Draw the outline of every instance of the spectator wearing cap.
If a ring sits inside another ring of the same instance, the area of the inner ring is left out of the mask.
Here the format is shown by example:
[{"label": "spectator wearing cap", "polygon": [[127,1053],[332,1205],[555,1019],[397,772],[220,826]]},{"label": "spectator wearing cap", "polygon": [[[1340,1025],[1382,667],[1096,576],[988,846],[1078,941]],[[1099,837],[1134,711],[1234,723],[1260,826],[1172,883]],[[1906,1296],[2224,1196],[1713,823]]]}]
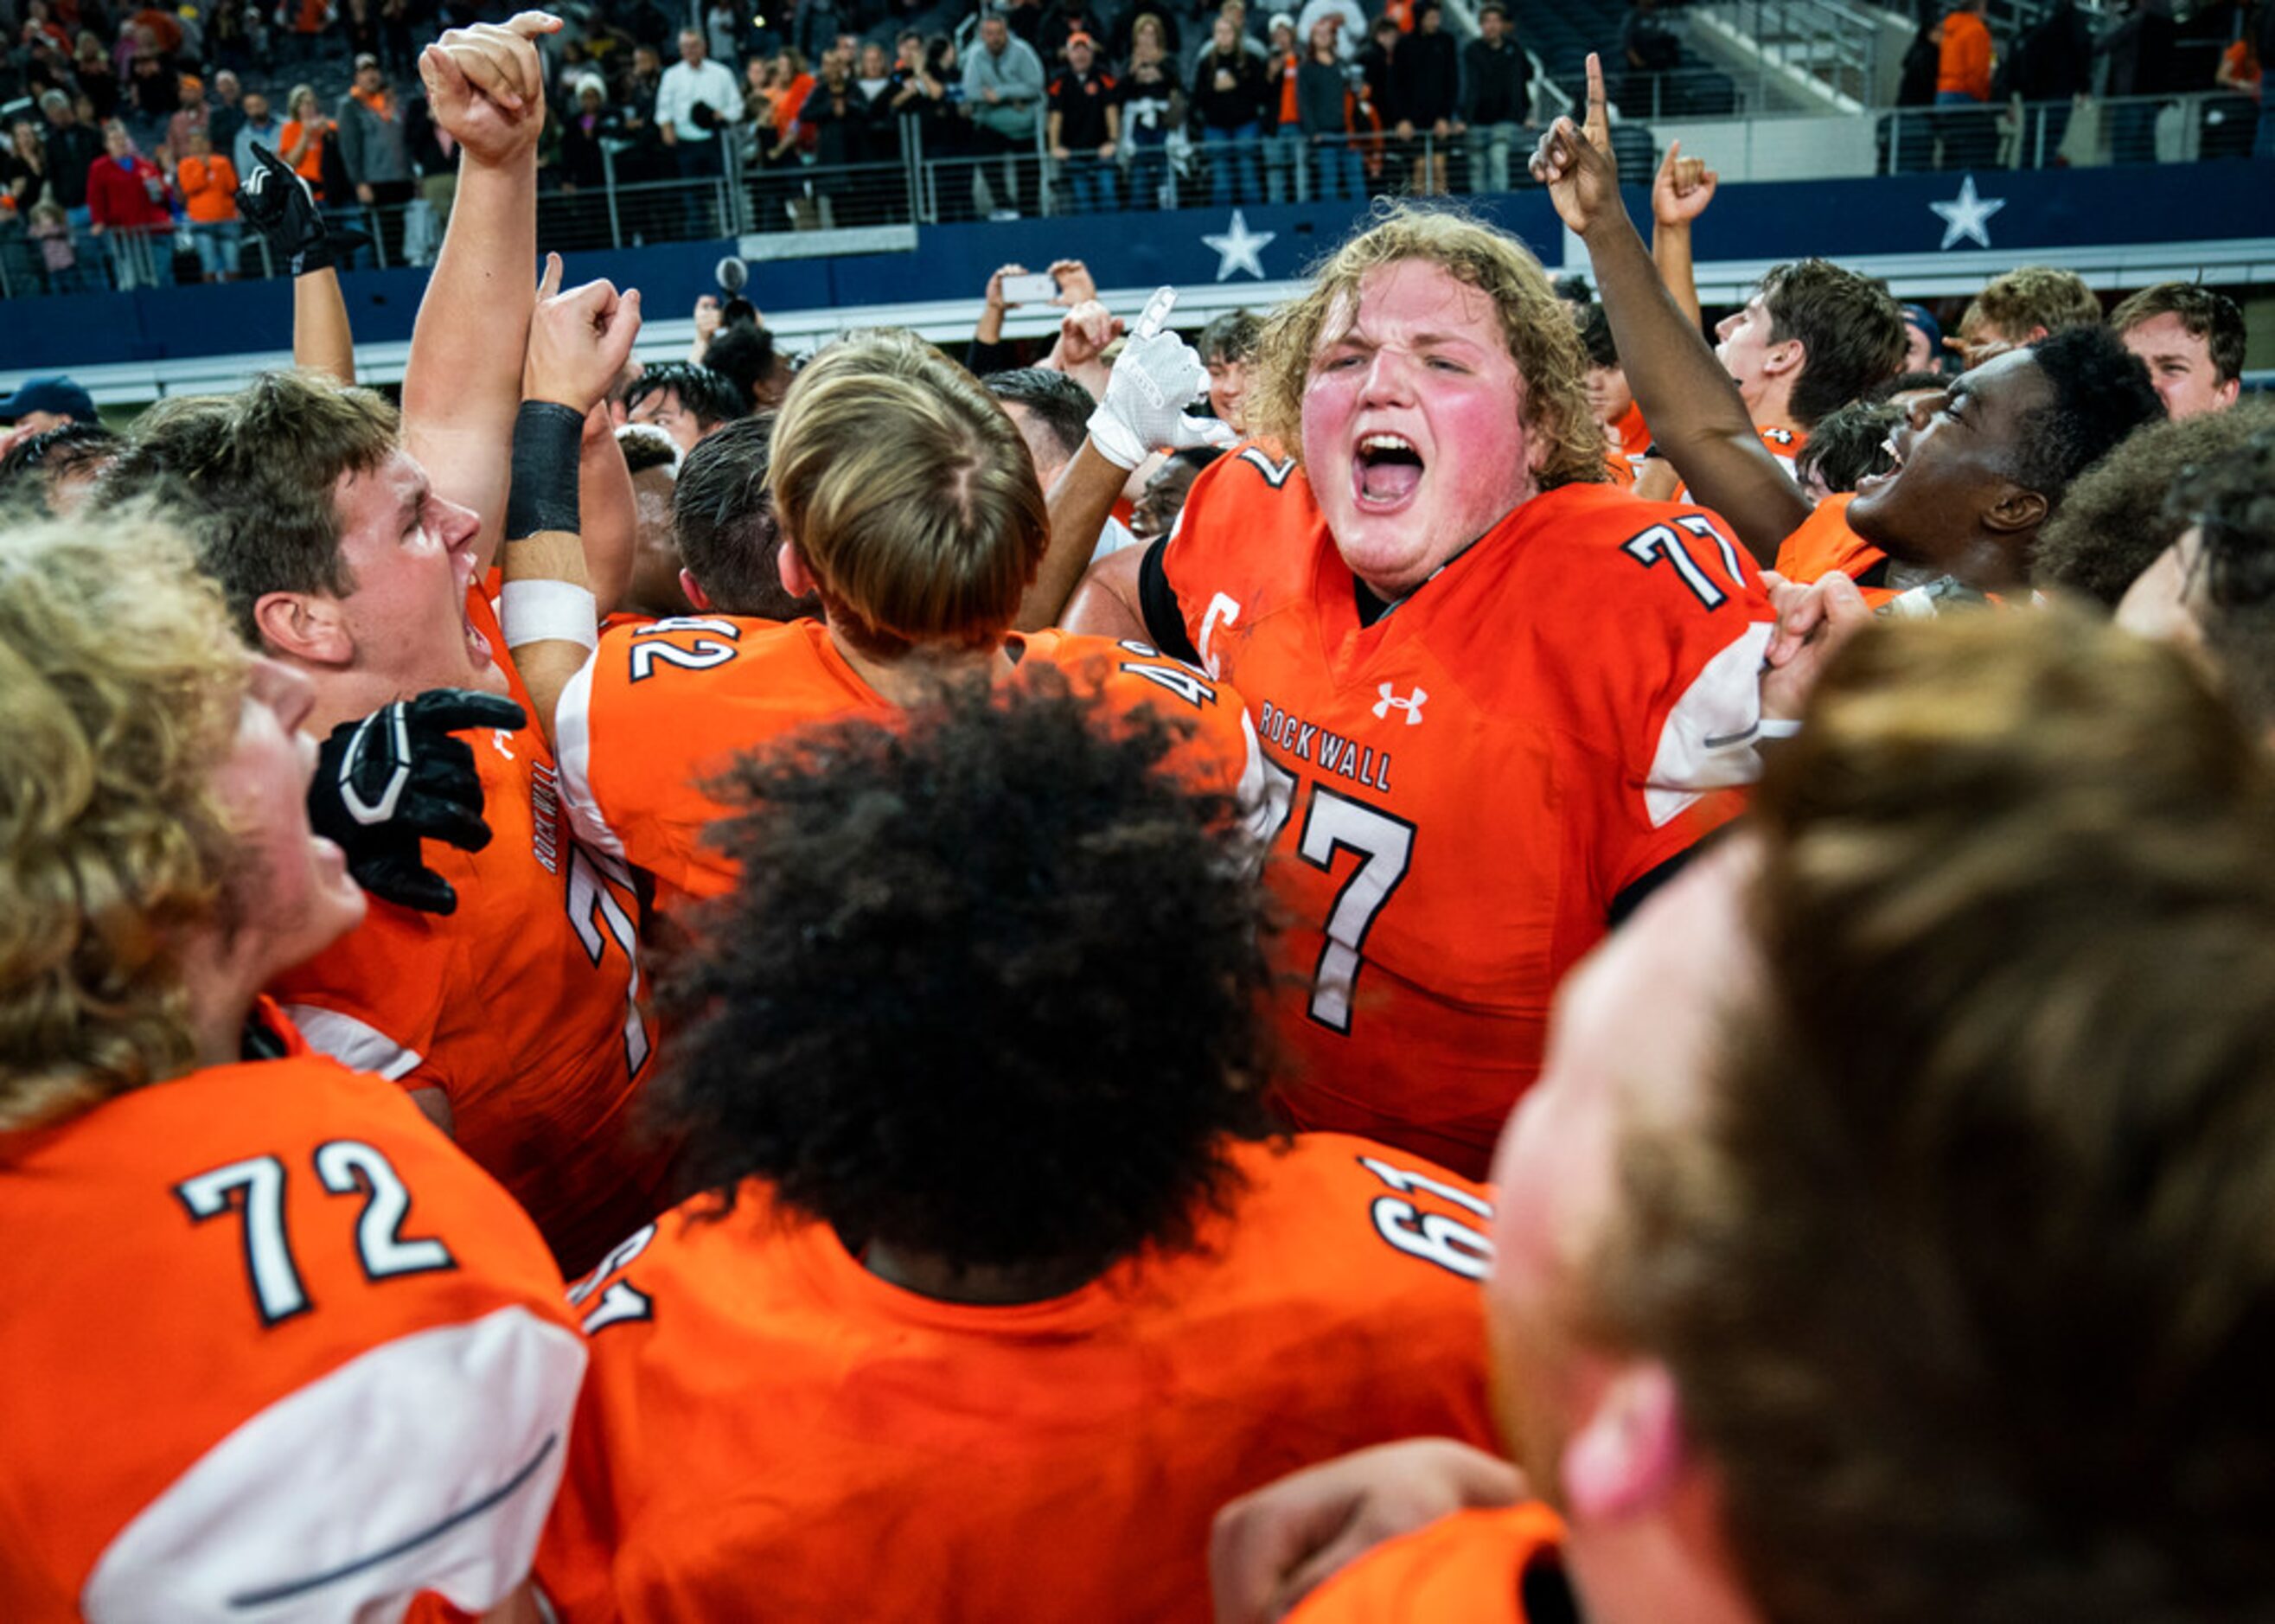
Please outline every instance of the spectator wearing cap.
[{"label": "spectator wearing cap", "polygon": [[1339,59],[1347,64],[1355,61],[1368,37],[1368,19],[1357,0],[1306,0],[1297,15],[1296,34],[1308,49],[1315,41],[1317,26],[1321,18],[1333,17],[1340,20],[1340,28],[1333,39]]},{"label": "spectator wearing cap", "polygon": [[1065,66],[1048,87],[1047,141],[1065,205],[1071,212],[1103,212],[1119,208],[1115,162],[1119,149],[1120,113],[1118,87],[1115,78],[1096,64],[1097,42],[1089,33],[1077,31],[1067,36]]},{"label": "spectator wearing cap", "polygon": [[1508,11],[1500,0],[1488,0],[1478,12],[1478,35],[1463,49],[1460,120],[1465,125],[1470,188],[1477,191],[1505,191],[1509,187],[1509,153],[1530,118],[1531,63],[1509,26]]},{"label": "spectator wearing cap", "polygon": [[1294,15],[1282,10],[1273,14],[1268,22],[1267,70],[1270,90],[1267,103],[1267,122],[1272,131],[1266,146],[1266,183],[1268,200],[1274,203],[1308,200],[1310,178],[1301,115],[1299,78],[1304,54],[1298,44]]},{"label": "spectator wearing cap", "polygon": [[353,84],[336,106],[339,154],[358,202],[375,211],[376,230],[384,264],[401,264],[404,208],[415,193],[416,183],[409,152],[402,100],[390,87],[378,57],[367,51],[355,58]]},{"label": "spectator wearing cap", "polygon": [[27,378],[11,397],[0,403],[0,422],[36,434],[69,423],[99,424],[100,417],[87,391],[65,374]]},{"label": "spectator wearing cap", "polygon": [[1900,306],[1905,328],[1906,349],[1901,371],[1907,373],[1941,371],[1945,361],[1944,341],[1939,323],[1924,306],[1916,304],[1905,304]]}]

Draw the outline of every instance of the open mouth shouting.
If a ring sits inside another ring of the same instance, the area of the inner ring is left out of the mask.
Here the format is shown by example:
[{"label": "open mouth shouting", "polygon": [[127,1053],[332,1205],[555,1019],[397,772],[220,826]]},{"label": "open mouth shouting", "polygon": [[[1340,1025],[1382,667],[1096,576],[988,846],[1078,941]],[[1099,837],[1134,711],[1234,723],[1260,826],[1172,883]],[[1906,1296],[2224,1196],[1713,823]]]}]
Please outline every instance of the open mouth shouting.
[{"label": "open mouth shouting", "polygon": [[1884,472],[1868,474],[1860,479],[1856,488],[1858,494],[1878,489],[1893,480],[1904,467],[1907,434],[1901,429],[1890,432],[1882,443],[1881,449],[1890,458],[1891,465]]},{"label": "open mouth shouting", "polygon": [[1396,511],[1410,502],[1420,487],[1425,471],[1425,459],[1410,441],[1399,433],[1379,432],[1362,436],[1352,461],[1353,492],[1356,502],[1363,511],[1379,513]]}]

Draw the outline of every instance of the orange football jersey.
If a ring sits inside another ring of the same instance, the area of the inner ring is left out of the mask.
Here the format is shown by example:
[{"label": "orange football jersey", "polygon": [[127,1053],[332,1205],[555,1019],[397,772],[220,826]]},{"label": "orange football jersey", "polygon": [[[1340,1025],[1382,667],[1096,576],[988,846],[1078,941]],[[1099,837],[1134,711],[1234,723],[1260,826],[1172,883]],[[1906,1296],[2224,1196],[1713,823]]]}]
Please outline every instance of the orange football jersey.
[{"label": "orange football jersey", "polygon": [[1372,625],[1361,625],[1355,587],[1300,472],[1254,449],[1222,458],[1200,476],[1162,559],[1168,584],[1203,664],[1243,693],[1262,742],[1277,842],[1268,871],[1289,909],[1281,1028],[1292,1065],[1281,1094],[1297,1125],[1365,1134],[1480,1176],[1509,1107],[1538,1073],[1551,995],[1564,973],[1604,933],[1614,898],[1735,810],[1700,794],[1753,776],[1760,666],[1772,623],[1754,567],[1712,516],[1597,485],[1573,485],[1535,496]]},{"label": "orange football jersey", "polygon": [[561,1469],[586,1355],[545,1244],[525,1214],[392,1084],[306,1054],[212,1068],[128,1092],[47,1129],[0,1136],[0,1616],[10,1620],[388,1617],[419,1590],[434,1590],[475,1611],[495,1605],[522,1579]]},{"label": "orange football jersey", "polygon": [[1847,573],[1858,582],[1868,601],[1878,607],[1898,594],[1886,585],[1888,555],[1850,529],[1845,515],[1854,493],[1841,493],[1829,496],[1817,505],[1808,518],[1780,544],[1776,561],[1777,572],[1790,580],[1807,584],[1833,572]]},{"label": "orange football jersey", "polygon": [[1331,1577],[1287,1616],[1287,1624],[1524,1624],[1531,1619],[1561,1620],[1577,1618],[1559,1554],[1563,1528],[1553,1512],[1538,1502],[1508,1509],[1457,1513],[1369,1552]]},{"label": "orange football jersey", "polygon": [[[668,912],[684,899],[717,896],[734,882],[732,862],[703,838],[723,808],[702,786],[741,752],[770,745],[809,725],[858,714],[886,721],[900,714],[845,659],[822,623],[809,619],[790,623],[710,615],[661,621],[604,635],[597,652],[563,691],[556,714],[556,737],[571,815],[584,840],[655,877],[657,906]],[[1241,702],[1188,668],[1141,646],[1053,631],[1010,636],[1005,647],[1022,667],[1032,660],[1065,670],[1077,691],[1103,691],[1110,706],[1154,703],[1195,721],[1198,731],[1179,762],[1209,787],[1235,790],[1252,761]]]},{"label": "orange football jersey", "polygon": [[[610,1246],[666,1206],[666,1155],[641,1142],[631,1125],[632,1100],[647,1071],[654,1038],[637,962],[639,899],[622,862],[571,839],[551,753],[534,722],[520,729],[467,735],[483,785],[491,842],[477,854],[428,842],[425,858],[458,893],[454,914],[433,916],[373,899],[364,925],[272,988],[316,1048],[411,1088],[438,1087],[449,1099],[457,1144],[528,1208],[569,1274],[584,1271]],[[504,645],[488,602],[470,593],[470,618],[498,650]]]},{"label": "orange football jersey", "polygon": [[1639,478],[1653,441],[1639,404],[1631,402],[1629,408],[1616,422],[1606,427],[1606,465],[1615,483],[1630,489]]},{"label": "orange football jersey", "polygon": [[1442,1170],[1363,1140],[1319,1136],[1234,1152],[1249,1183],[1227,1212],[1205,1219],[1195,1250],[1126,1262],[1069,1295],[1028,1305],[973,1306],[924,1298],[870,1274],[827,1225],[785,1217],[754,1183],[723,1220],[670,1215],[574,1290],[593,1358],[561,1496],[540,1554],[538,1582],[565,1618],[1080,1621],[1208,1620],[1208,1530],[1222,1503],[1289,1471],[1372,1443],[1422,1433],[1488,1441],[1480,1279],[1486,1263],[1487,1192]]},{"label": "orange football jersey", "polygon": [[[1795,463],[1798,455],[1806,443],[1808,436],[1805,431],[1793,428],[1757,427],[1757,434],[1765,446],[1772,452],[1788,477],[1797,478]],[[1678,484],[1672,500],[1687,504],[1693,501],[1686,484]]]}]

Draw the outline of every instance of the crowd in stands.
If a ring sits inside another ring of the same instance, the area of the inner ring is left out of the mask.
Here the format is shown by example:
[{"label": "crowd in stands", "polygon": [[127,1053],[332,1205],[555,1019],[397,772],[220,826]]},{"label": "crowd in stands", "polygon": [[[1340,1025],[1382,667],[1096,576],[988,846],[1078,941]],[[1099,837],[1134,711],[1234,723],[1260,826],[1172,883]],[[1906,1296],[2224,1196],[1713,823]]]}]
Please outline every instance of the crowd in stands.
[{"label": "crowd in stands", "polygon": [[[1179,335],[1175,288],[1115,311],[1076,259],[1047,268],[1060,330],[1039,356],[1005,340],[1024,267],[997,272],[960,360],[903,329],[852,330],[794,356],[746,301],[705,297],[685,359],[636,362],[645,298],[538,253],[551,16],[452,27],[422,59],[434,139],[458,153],[457,194],[395,403],[359,387],[337,234],[291,151],[255,152],[243,222],[291,272],[295,366],[108,427],[68,378],[32,381],[0,410],[0,1618],[965,1620],[1345,1624],[2255,1619],[2275,1613],[2275,408],[2244,395],[2245,317],[2216,290],[2170,282],[2103,304],[2056,265],[1990,278],[1952,323],[1824,258],[1780,264],[1709,333],[1687,249],[1712,171],[1670,148],[1640,230],[1621,193],[1600,64],[1524,159],[1589,267],[1557,282],[1513,235],[1426,200],[1372,212],[1285,303]],[[363,110],[391,95],[379,60],[356,70]]]},{"label": "crowd in stands", "polygon": [[2262,62],[2275,50],[2275,8],[2259,0],[2233,0],[2195,9],[2185,40],[2176,9],[2163,0],[2126,0],[2090,13],[2067,0],[2031,12],[2010,37],[1998,37],[1985,19],[1985,0],[1955,0],[1935,12],[1927,12],[1903,60],[1897,106],[1936,109],[1932,117],[1898,115],[1891,161],[1895,170],[1983,168],[2000,160],[2002,130],[2012,141],[2011,161],[2022,167],[2051,168],[2073,162],[2067,147],[2079,110],[2106,102],[2108,157],[2116,163],[2152,162],[2159,157],[2158,124],[2169,96],[2215,92],[2201,113],[2200,155],[2275,157],[2275,119],[2264,117]]},{"label": "crowd in stands", "polygon": [[[1540,115],[1539,80],[1507,3],[1476,7],[1474,33],[1458,39],[1432,0],[1310,0],[1300,9],[1019,0],[972,21],[956,6],[805,0],[774,19],[714,5],[695,28],[646,1],[579,11],[543,51],[555,100],[543,145],[544,240],[565,247],[903,219],[937,218],[1495,190],[1529,184],[1521,159]],[[265,145],[306,178],[347,245],[344,263],[427,263],[451,211],[458,157],[418,82],[409,42],[463,17],[399,0],[263,9],[231,0],[208,11],[110,11],[103,0],[31,0],[0,77],[10,137],[0,155],[0,277],[11,296],[279,273],[245,231],[235,194]],[[1999,110],[2014,96],[2028,103],[2011,135],[2023,162],[2060,163],[2075,108],[2094,92],[2123,98],[2194,88],[2167,18],[2145,2],[2097,34],[2074,5],[2061,4],[2014,41],[1994,41],[1976,0],[1924,23],[1906,62],[1898,116],[1886,139],[1891,169],[1984,167],[1999,152]],[[2236,12],[2214,77],[2233,95],[2218,151],[2275,150],[2275,121],[2256,119],[2271,10]],[[1636,0],[1618,35],[1621,89],[1640,107],[1682,53],[1658,0]],[[2109,151],[2120,162],[2154,157],[2158,107],[2134,100],[2112,109]],[[924,159],[931,179],[912,190],[903,164]]]}]

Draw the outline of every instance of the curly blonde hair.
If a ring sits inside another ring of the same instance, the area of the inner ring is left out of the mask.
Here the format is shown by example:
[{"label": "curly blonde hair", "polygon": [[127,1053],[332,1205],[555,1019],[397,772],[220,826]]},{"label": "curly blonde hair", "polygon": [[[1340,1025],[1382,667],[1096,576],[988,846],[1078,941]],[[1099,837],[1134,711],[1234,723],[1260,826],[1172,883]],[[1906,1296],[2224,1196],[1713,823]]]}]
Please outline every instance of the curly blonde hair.
[{"label": "curly blonde hair", "polygon": [[149,517],[112,514],[101,524],[54,520],[0,531],[0,1132],[50,1124],[118,1093],[183,1074],[194,1066],[194,1040],[178,948],[185,928],[215,918],[235,844],[209,779],[235,736],[248,665],[219,591],[195,573],[188,547],[178,533]]},{"label": "curly blonde hair", "polygon": [[1302,404],[1316,353],[1331,317],[1357,302],[1361,284],[1371,273],[1404,261],[1423,260],[1486,295],[1499,313],[1510,354],[1526,384],[1522,418],[1529,435],[1546,442],[1538,479],[1541,489],[1606,479],[1604,432],[1590,411],[1585,390],[1587,359],[1574,321],[1536,259],[1515,238],[1447,208],[1378,203],[1372,223],[1334,252],[1314,272],[1311,291],[1267,318],[1257,361],[1257,380],[1248,409],[1250,421],[1287,457],[1302,457]]}]

